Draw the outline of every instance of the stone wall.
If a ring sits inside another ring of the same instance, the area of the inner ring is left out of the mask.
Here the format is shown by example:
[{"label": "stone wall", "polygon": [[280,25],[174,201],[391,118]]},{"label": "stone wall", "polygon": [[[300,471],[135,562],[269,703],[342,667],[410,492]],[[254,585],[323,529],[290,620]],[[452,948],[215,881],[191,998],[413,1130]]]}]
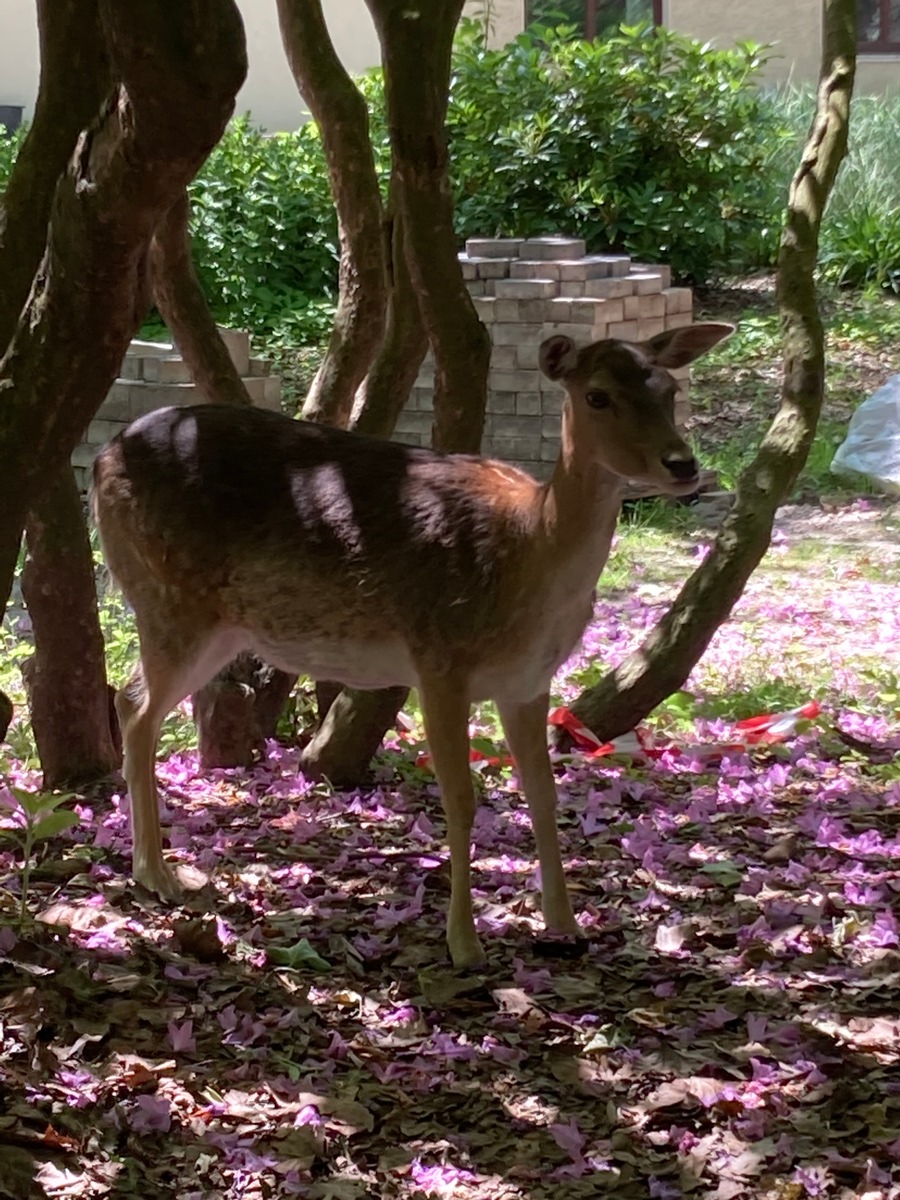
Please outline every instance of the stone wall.
[{"label": "stone wall", "polygon": [[[477,311],[491,333],[492,351],[483,453],[511,461],[542,478],[548,476],[559,449],[560,386],[545,379],[537,368],[540,342],[554,333],[569,334],[578,345],[609,337],[637,341],[692,322],[692,294],[689,288],[672,287],[669,267],[634,263],[625,255],[586,255],[584,241],[559,237],[530,239],[470,239],[459,260]],[[433,407],[433,363],[427,359],[396,429],[395,440],[429,445]],[[689,414],[689,368],[673,372],[682,385],[675,416],[681,426]]]},{"label": "stone wall", "polygon": [[[204,403],[204,396],[194,384],[186,364],[172,344],[132,341],[118,378],[88,428],[84,439],[73,453],[72,462],[80,488],[87,489],[92,462],[102,446],[135,419],[159,408],[174,405]],[[271,365],[267,360],[250,356],[250,336],[246,331],[221,329],[220,333],[255,405],[277,411],[281,408],[281,378],[271,373]]]}]

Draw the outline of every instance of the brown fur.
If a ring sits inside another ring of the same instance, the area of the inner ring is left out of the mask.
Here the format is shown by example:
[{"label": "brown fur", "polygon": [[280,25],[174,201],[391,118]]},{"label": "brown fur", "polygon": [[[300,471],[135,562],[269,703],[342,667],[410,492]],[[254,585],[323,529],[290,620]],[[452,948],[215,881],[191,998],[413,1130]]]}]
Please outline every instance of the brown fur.
[{"label": "brown fur", "polygon": [[593,589],[610,547],[623,480],[634,477],[678,493],[696,487],[696,464],[672,421],[675,382],[665,368],[688,362],[731,331],[731,327],[708,325],[677,330],[636,346],[608,340],[577,351],[568,338],[550,338],[541,348],[542,368],[566,388],[560,457],[551,480],[543,485],[508,465],[472,456],[448,455],[358,437],[260,411],[212,406],[161,410],[136,422],[102,451],[95,464],[93,507],[109,565],[135,610],[141,642],[141,667],[119,699],[133,809],[135,878],[164,894],[175,894],[176,884],[162,856],[153,767],[160,722],[173,705],[205,682],[239,652],[250,648],[278,667],[363,687],[418,685],[447,816],[453,876],[447,941],[457,966],[481,962],[469,890],[469,836],[475,807],[468,767],[467,713],[473,699],[496,700],[532,813],[543,874],[545,918],[551,927],[573,934],[576,928],[564,883],[555,830],[555,793],[546,746],[547,693],[552,675],[574,648],[590,615]]}]

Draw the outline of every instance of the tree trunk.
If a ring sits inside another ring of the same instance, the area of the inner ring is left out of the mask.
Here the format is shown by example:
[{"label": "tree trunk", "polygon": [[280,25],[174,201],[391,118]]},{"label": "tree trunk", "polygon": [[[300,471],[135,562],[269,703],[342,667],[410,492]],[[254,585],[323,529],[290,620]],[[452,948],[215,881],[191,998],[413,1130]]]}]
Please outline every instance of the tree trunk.
[{"label": "tree trunk", "polygon": [[5,738],[14,713],[14,709],[11,701],[5,693],[0,690],[0,742],[2,742]]},{"label": "tree trunk", "polygon": [[327,353],[307,396],[302,413],[306,419],[346,428],[350,418],[354,397],[378,349],[384,328],[386,299],[386,276],[381,197],[373,159],[365,101],[334,50],[319,0],[278,0],[278,13],[286,54],[299,90],[319,128],[338,217],[340,248],[340,281],[339,300]]},{"label": "tree trunk", "polygon": [[47,242],[47,224],[56,184],[75,148],[78,134],[95,118],[111,83],[97,0],[37,0],[40,60],[40,81],[33,119],[19,152],[0,207],[0,352],[5,350],[13,334]]},{"label": "tree trunk", "polygon": [[788,494],[804,463],[813,440],[825,387],[824,337],[814,283],[819,231],[824,208],[846,149],[856,50],[856,10],[854,0],[826,0],[824,48],[816,111],[802,159],[791,186],[779,257],[778,297],[784,335],[782,403],[756,457],[740,478],[734,505],[708,557],[687,581],[676,601],[639,650],[595,686],[583,693],[572,707],[577,716],[603,740],[620,735],[644,719],[653,708],[682,685],[741,594],[748,579],[768,548],[775,511]]},{"label": "tree trunk", "polygon": [[[424,352],[423,328],[436,361],[435,414],[432,438],[435,449],[478,452],[482,437],[490,340],[473,307],[458,263],[444,124],[449,90],[451,42],[463,6],[460,0],[439,5],[421,0],[367,0],[381,43],[393,160],[392,193],[395,215],[392,240],[393,292],[389,333],[374,371],[364,387],[356,429],[388,436],[409,394]],[[332,704],[302,757],[302,769],[348,785],[360,781],[408,692],[393,688],[375,692],[344,690]],[[419,316],[415,317],[409,300],[415,301]]]},{"label": "tree trunk", "polygon": [[190,371],[194,382],[209,403],[250,405],[251,398],[220,334],[194,267],[189,231],[189,199],[185,188],[157,226],[150,248],[150,274],[153,299]]},{"label": "tree trunk", "polygon": [[0,517],[0,593],[6,601],[11,588],[17,544],[28,512],[68,460],[83,431],[115,379],[129,343],[147,310],[146,261],[152,233],[222,135],[246,70],[243,29],[234,0],[146,0],[137,6],[102,0],[100,9],[114,78],[121,81],[92,128],[81,136],[67,173],[58,182],[53,200],[47,247],[13,339],[0,363],[0,473],[5,491]]},{"label": "tree trunk", "polygon": [[[58,474],[28,522],[28,557],[23,583],[30,612],[36,649],[25,673],[33,727],[47,788],[88,782],[106,775],[119,764],[118,725],[111,726],[103,642],[97,612],[92,555],[80,497],[68,463]],[[55,188],[75,147],[80,131],[96,116],[110,85],[109,66],[96,2],[84,4],[74,0],[38,0],[41,75],[35,117],[17,160],[0,208],[0,347],[10,343],[46,246],[48,220]]]},{"label": "tree trunk", "polygon": [[[397,215],[391,220],[391,259],[388,316],[383,345],[358,395],[353,427],[357,432],[376,437],[389,437],[406,402],[428,345],[405,257],[402,218]],[[390,688],[377,691],[343,690],[333,683],[319,682],[316,689],[320,725],[303,754],[303,768],[309,775],[323,775],[342,785],[353,785],[363,778],[388,729],[395,723],[398,711],[406,701],[408,689]],[[397,187],[392,179],[392,196]]]},{"label": "tree trunk", "polygon": [[43,772],[43,784],[46,789],[62,788],[94,781],[111,773],[120,763],[117,732],[111,724],[111,705],[105,670],[104,644],[97,616],[97,602],[90,543],[75,478],[70,468],[64,468],[29,515],[27,528],[28,552],[22,577],[23,594],[34,629],[35,652],[23,669],[30,703],[32,725]]},{"label": "tree trunk", "polygon": [[488,332],[479,319],[463,279],[457,255],[445,120],[448,99],[453,35],[463,7],[463,0],[367,0],[379,36],[385,73],[385,95],[394,166],[399,182],[398,207],[404,221],[410,273],[435,363],[434,423],[431,442],[436,450],[480,452],[491,347]]},{"label": "tree trunk", "polygon": [[[406,254],[403,219],[392,204],[393,215],[389,218],[390,240],[389,284],[387,318],[384,337],[378,354],[358,393],[351,426],[355,431],[368,436],[383,438],[390,437],[407,402],[426,352],[428,343],[416,295],[410,276]],[[397,187],[392,179],[392,196]]]}]

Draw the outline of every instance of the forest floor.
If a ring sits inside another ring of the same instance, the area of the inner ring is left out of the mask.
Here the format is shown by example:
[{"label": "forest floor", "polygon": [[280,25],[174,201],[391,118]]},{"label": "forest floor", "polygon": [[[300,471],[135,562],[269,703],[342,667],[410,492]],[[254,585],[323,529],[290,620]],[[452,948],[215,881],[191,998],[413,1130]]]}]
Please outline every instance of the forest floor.
[{"label": "forest floor", "polygon": [[[0,1198],[91,1197],[198,1200],[281,1197],[506,1200],[732,1198],[897,1200],[900,1181],[900,505],[827,475],[827,461],[850,408],[900,367],[887,320],[836,300],[829,353],[832,383],[822,436],[791,504],[780,510],[770,552],[686,686],[650,719],[655,736],[683,747],[646,762],[619,757],[559,762],[561,841],[585,942],[577,949],[542,940],[532,834],[512,770],[483,765],[473,854],[477,915],[490,966],[478,975],[458,976],[446,965],[442,931],[449,882],[440,803],[416,736],[391,738],[369,788],[341,794],[302,778],[296,748],[275,744],[255,770],[199,773],[184,712],[169,722],[161,780],[171,856],[207,872],[211,885],[175,911],[127,883],[130,830],[122,791],[108,788],[67,799],[79,824],[42,845],[28,890],[28,920],[17,920],[22,855],[11,840],[0,844],[0,1163]],[[721,503],[685,508],[638,504],[624,518],[584,644],[557,678],[556,702],[566,702],[641,641],[715,537]],[[764,282],[701,298],[708,315],[742,314],[740,339],[696,375],[695,426],[701,449],[728,487],[778,399],[770,292]],[[794,726],[785,742],[709,759],[703,747],[729,741],[735,719],[796,708],[816,699],[821,715]],[[38,788],[26,726],[15,727],[2,766],[11,789]],[[118,608],[105,615],[117,671],[134,650]],[[472,719],[480,749],[503,754],[488,705]],[[22,812],[15,790],[0,788],[0,826],[14,827]]]}]

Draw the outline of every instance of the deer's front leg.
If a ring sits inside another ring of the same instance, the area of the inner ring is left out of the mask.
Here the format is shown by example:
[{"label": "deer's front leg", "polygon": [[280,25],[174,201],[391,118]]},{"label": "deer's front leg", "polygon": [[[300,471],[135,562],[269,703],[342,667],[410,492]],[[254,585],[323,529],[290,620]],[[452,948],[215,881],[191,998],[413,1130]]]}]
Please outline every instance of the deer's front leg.
[{"label": "deer's front leg", "polygon": [[442,802],[446,816],[451,863],[451,894],[447,924],[447,944],[455,968],[475,968],[484,964],[485,956],[475,928],[471,895],[471,873],[470,866],[471,832],[477,807],[469,761],[468,719],[470,706],[467,687],[442,677],[420,683],[420,694],[429,749],[441,791]]},{"label": "deer's front leg", "polygon": [[579,932],[566,885],[559,844],[557,824],[557,791],[547,746],[547,725],[548,699],[546,695],[524,704],[498,703],[498,708],[508,743],[530,811],[541,871],[542,909],[548,931],[576,936]]}]

